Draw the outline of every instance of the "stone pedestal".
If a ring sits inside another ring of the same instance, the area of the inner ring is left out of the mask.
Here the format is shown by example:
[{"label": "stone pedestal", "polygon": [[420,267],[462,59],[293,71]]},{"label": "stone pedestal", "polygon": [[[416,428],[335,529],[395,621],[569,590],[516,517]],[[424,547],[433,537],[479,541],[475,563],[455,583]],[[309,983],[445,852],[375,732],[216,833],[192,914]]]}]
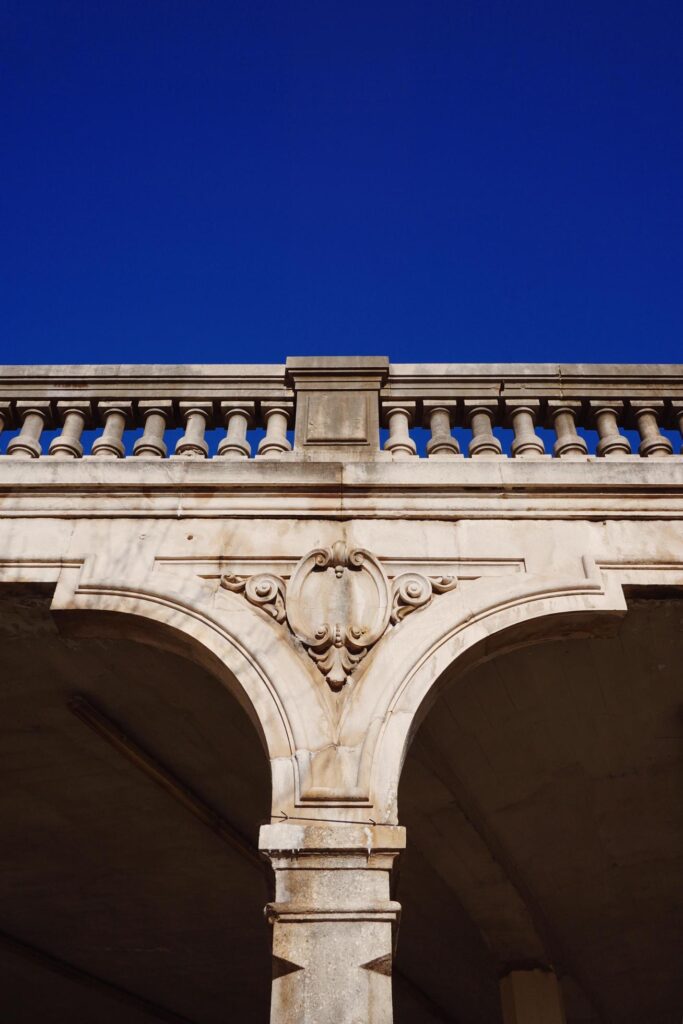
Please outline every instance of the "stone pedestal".
[{"label": "stone pedestal", "polygon": [[392,826],[334,825],[314,824],[303,826],[288,823],[265,826],[261,828],[260,847],[272,864],[275,875],[275,901],[266,907],[266,916],[273,928],[273,979],[270,1024],[393,1024],[391,970],[400,906],[391,899],[391,872],[396,855],[406,846],[404,829]]},{"label": "stone pedestal", "polygon": [[527,970],[513,970],[501,980],[500,984],[503,1018],[504,1024],[566,1024],[561,992],[557,977],[553,971],[538,968]]}]

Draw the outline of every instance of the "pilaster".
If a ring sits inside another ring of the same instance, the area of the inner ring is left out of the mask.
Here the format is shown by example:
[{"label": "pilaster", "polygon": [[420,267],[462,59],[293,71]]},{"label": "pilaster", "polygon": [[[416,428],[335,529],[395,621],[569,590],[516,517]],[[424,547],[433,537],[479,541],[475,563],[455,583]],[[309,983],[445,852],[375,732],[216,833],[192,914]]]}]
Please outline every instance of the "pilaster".
[{"label": "pilaster", "polygon": [[396,857],[405,846],[405,830],[399,826],[303,824],[287,823],[262,826],[259,846],[273,867],[275,878],[275,900],[266,906],[266,916],[273,929],[273,978],[270,1024],[393,1024],[391,980],[393,953],[401,906],[391,898],[391,875]]}]

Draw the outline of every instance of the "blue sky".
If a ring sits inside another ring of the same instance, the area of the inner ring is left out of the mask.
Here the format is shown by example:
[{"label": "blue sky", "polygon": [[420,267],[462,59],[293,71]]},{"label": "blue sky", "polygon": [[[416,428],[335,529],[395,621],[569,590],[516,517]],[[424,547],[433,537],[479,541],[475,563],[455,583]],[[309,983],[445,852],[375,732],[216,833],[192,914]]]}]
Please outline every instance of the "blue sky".
[{"label": "blue sky", "polygon": [[163,0],[0,0],[2,158],[0,162],[2,362],[266,362],[309,353],[383,353],[398,361],[683,361],[683,3],[673,2],[458,2],[231,2]]}]

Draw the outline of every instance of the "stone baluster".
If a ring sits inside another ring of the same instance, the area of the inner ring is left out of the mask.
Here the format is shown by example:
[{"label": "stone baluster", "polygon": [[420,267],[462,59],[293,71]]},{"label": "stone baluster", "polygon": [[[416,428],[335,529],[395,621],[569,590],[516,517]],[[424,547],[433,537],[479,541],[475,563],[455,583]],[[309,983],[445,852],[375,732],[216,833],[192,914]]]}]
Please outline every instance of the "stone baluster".
[{"label": "stone baluster", "polygon": [[57,414],[63,425],[62,432],[51,441],[49,448],[49,454],[54,457],[70,459],[83,457],[83,449],[80,438],[87,422],[91,420],[92,414],[91,403],[87,401],[65,401],[57,401]]},{"label": "stone baluster", "polygon": [[451,434],[455,411],[455,406],[450,403],[444,403],[436,401],[425,401],[423,406],[425,417],[431,431],[431,437],[426,446],[428,457],[442,456],[451,457],[459,455],[460,451],[458,441]]},{"label": "stone baluster", "polygon": [[5,429],[11,426],[12,420],[12,415],[11,404],[8,402],[0,402],[0,434]]},{"label": "stone baluster", "polygon": [[221,402],[221,414],[226,427],[226,435],[219,444],[217,451],[219,457],[234,460],[241,460],[249,458],[251,451],[251,447],[247,439],[247,432],[254,422],[255,402]]},{"label": "stone baluster", "polygon": [[390,881],[394,860],[405,846],[405,830],[399,826],[331,825],[322,823],[315,825],[276,824],[261,827],[260,848],[270,861],[275,875],[275,901],[266,907],[267,920],[273,926],[271,1024],[391,1024],[393,1019],[391,978],[394,942],[400,907],[390,896]]},{"label": "stone baluster", "polygon": [[599,438],[596,452],[599,457],[623,457],[632,453],[628,440],[619,432],[618,419],[623,412],[623,401],[593,400],[590,404]]},{"label": "stone baluster", "polygon": [[567,400],[550,400],[548,404],[548,419],[556,434],[556,440],[553,447],[554,456],[560,458],[586,459],[587,454],[587,444],[584,438],[579,435],[576,428],[576,420],[581,410],[583,404],[579,401]]},{"label": "stone baluster", "polygon": [[538,418],[540,407],[540,400],[524,400],[507,400],[505,404],[508,420],[514,431],[514,436],[511,447],[512,456],[516,458],[537,458],[545,455],[544,443],[535,431],[535,425]]},{"label": "stone baluster", "polygon": [[51,403],[47,401],[19,401],[16,405],[16,411],[22,425],[19,434],[10,440],[7,449],[7,455],[15,457],[30,458],[38,458],[42,453],[40,439],[43,429],[51,423]]},{"label": "stone baluster", "polygon": [[468,446],[468,450],[471,458],[499,456],[503,453],[500,440],[492,432],[498,407],[496,402],[475,400],[466,400],[464,404],[467,423],[473,434]]},{"label": "stone baluster", "polygon": [[[677,427],[683,437],[683,402],[677,402],[672,402],[672,411],[674,420]],[[683,446],[680,453],[683,454]]]},{"label": "stone baluster", "polygon": [[101,458],[123,458],[125,454],[125,447],[123,441],[123,434],[126,427],[132,423],[132,401],[122,402],[98,402],[97,406],[98,414],[104,422],[103,433],[94,441],[91,451],[91,455]]},{"label": "stone baluster", "polygon": [[386,451],[390,452],[393,458],[403,458],[416,456],[416,443],[410,435],[410,427],[414,420],[416,403],[407,401],[398,403],[383,403],[382,408],[386,424],[389,430],[389,435],[383,446]]},{"label": "stone baluster", "polygon": [[208,445],[204,437],[207,425],[211,420],[213,412],[212,402],[192,402],[180,401],[179,408],[185,427],[185,432],[176,444],[175,455],[187,458],[206,458],[208,454]]},{"label": "stone baluster", "polygon": [[164,440],[164,435],[167,425],[172,422],[173,404],[170,400],[152,401],[145,400],[138,403],[138,408],[144,419],[144,431],[142,436],[135,441],[133,451],[135,456],[146,458],[164,458],[168,452]]},{"label": "stone baluster", "polygon": [[550,969],[539,967],[535,968],[512,970],[500,980],[500,989],[503,1024],[567,1024],[560,985],[556,974]]},{"label": "stone baluster", "polygon": [[641,457],[662,457],[671,455],[673,451],[673,446],[670,440],[661,434],[659,426],[659,419],[663,413],[664,401],[631,401],[630,405],[641,439],[639,447],[639,453]]},{"label": "stone baluster", "polygon": [[259,443],[258,448],[258,458],[279,458],[285,453],[291,451],[291,445],[287,437],[287,431],[291,416],[291,410],[286,404],[275,402],[261,402],[261,411],[266,427],[266,433]]}]

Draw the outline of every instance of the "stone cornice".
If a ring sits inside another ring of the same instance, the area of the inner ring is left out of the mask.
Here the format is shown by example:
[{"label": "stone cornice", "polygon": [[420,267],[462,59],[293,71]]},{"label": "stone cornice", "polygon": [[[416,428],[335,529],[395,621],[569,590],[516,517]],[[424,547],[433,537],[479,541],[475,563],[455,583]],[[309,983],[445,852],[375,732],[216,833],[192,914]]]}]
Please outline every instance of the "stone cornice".
[{"label": "stone cornice", "polygon": [[231,463],[214,460],[64,460],[42,459],[27,461],[0,457],[0,517],[46,516],[59,518],[149,516],[165,518],[263,517],[344,518],[348,517],[413,518],[456,520],[460,518],[683,518],[683,456],[671,456],[663,461],[632,456],[619,461],[593,458],[582,461],[463,460],[451,463],[422,460],[390,463],[308,463],[291,460]]}]

